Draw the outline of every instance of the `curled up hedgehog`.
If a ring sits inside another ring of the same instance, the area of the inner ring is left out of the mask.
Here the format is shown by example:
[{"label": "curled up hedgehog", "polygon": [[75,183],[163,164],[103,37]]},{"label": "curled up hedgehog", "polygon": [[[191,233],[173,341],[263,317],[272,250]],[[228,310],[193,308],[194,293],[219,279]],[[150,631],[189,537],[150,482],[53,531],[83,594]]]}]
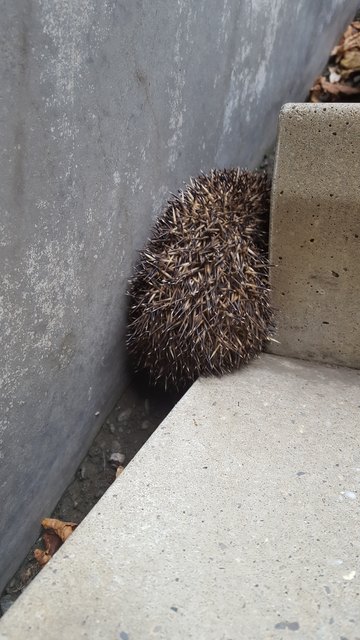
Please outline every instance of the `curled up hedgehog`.
[{"label": "curled up hedgehog", "polygon": [[147,371],[153,383],[180,388],[201,376],[218,375],[234,370],[260,353],[270,336],[272,316],[269,299],[267,243],[269,204],[269,186],[265,173],[236,169],[214,170],[208,175],[201,175],[170,199],[154,227],[151,238],[141,253],[130,287],[127,345],[136,369]]}]

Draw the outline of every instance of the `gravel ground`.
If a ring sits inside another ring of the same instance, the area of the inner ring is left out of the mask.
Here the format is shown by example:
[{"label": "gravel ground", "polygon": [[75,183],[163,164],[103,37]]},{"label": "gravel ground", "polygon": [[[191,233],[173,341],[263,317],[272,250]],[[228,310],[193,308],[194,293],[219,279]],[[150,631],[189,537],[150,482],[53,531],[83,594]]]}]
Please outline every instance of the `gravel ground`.
[{"label": "gravel ground", "polygon": [[[119,454],[118,459],[123,467],[127,465],[180,398],[181,394],[159,392],[149,388],[143,383],[135,381],[129,386],[107,418],[84,459],[77,470],[71,483],[61,498],[54,510],[49,516],[63,520],[78,523],[85,517],[114,480],[116,475],[116,464],[111,462],[110,457],[114,454]],[[36,547],[42,547],[40,536],[29,552],[24,562],[5,588],[0,598],[0,615],[4,614],[40,570],[40,567],[33,557],[33,552]]]}]

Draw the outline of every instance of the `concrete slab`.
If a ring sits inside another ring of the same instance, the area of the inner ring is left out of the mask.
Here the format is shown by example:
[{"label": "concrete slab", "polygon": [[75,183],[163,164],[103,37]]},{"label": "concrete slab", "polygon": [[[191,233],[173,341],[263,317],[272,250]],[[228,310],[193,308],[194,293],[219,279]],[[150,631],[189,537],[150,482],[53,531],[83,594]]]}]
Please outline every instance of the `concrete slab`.
[{"label": "concrete slab", "polygon": [[282,108],[279,121],[279,134],[273,185],[272,204],[271,250],[273,300],[276,309],[279,345],[272,343],[271,351],[278,354],[339,364],[351,367],[360,367],[360,184],[359,177],[360,155],[360,104],[344,104],[334,105],[287,104]]},{"label": "concrete slab", "polygon": [[360,371],[266,356],[239,372],[219,379],[201,380],[194,385],[60,551],[44,569],[0,622],[0,640],[58,640],[66,638],[129,640],[184,640],[240,640],[304,638],[357,640],[360,636],[359,500],[360,458],[358,439],[360,412]]}]

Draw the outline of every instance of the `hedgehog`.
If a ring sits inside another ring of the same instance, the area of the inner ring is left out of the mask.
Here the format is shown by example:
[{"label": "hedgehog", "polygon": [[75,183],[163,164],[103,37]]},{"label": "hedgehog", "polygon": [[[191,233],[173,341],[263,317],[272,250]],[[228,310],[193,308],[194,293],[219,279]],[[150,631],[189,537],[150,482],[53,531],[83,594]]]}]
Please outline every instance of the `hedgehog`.
[{"label": "hedgehog", "polygon": [[220,375],[233,371],[259,354],[272,334],[272,314],[269,295],[267,244],[269,209],[269,184],[265,172],[235,169],[215,170],[191,179],[188,185],[171,197],[154,226],[150,239],[140,254],[128,292],[130,296],[127,333],[127,347],[135,369],[146,371],[153,385],[181,389],[201,376]]}]

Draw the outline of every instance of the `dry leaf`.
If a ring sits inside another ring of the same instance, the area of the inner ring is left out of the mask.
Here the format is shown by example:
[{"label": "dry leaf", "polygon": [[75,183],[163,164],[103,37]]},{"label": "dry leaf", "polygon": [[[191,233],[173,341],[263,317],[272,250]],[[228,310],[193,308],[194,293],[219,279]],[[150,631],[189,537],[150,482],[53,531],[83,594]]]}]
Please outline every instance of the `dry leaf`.
[{"label": "dry leaf", "polygon": [[354,95],[360,95],[360,86],[351,86],[347,84],[341,83],[339,83],[340,90],[342,95],[349,95],[347,96]]},{"label": "dry leaf", "polygon": [[39,549],[35,549],[34,552],[34,557],[41,566],[45,565],[50,560],[52,556],[50,554],[43,550]]},{"label": "dry leaf", "polygon": [[45,565],[56,552],[77,526],[77,524],[72,522],[64,522],[60,520],[52,518],[46,518],[40,523],[46,530],[43,535],[43,542],[45,549],[34,549],[34,557],[41,566]]},{"label": "dry leaf", "polygon": [[323,77],[318,77],[320,78],[317,78],[312,88],[311,89],[309,94],[309,98],[310,102],[314,103],[318,103],[322,101],[322,99],[321,99],[324,95],[324,90],[322,87],[322,83]]},{"label": "dry leaf", "polygon": [[[358,85],[353,74],[360,71],[360,21],[354,21],[348,26],[338,44],[332,49],[330,60],[337,66],[328,66],[327,76],[331,84],[337,84],[339,80],[346,81],[346,85],[333,89],[327,86],[326,91],[333,96],[332,100],[340,99],[345,96],[355,95],[359,95]],[[324,100],[324,95],[321,99]]]},{"label": "dry leaf", "polygon": [[353,21],[346,29],[338,44],[333,49],[330,57],[325,75],[317,78],[309,94],[309,101],[314,103],[325,102],[345,101],[350,99],[359,101],[360,91],[360,86],[358,80],[360,69],[360,21]]},{"label": "dry leaf", "polygon": [[60,547],[62,544],[62,542],[60,538],[55,532],[51,531],[46,531],[43,535],[43,541],[45,548],[46,552],[51,556],[53,556]]},{"label": "dry leaf", "polygon": [[40,523],[45,529],[49,529],[53,531],[60,539],[63,543],[68,538],[77,526],[77,524],[72,522],[64,522],[60,520],[52,518],[46,518]]},{"label": "dry leaf", "polygon": [[356,49],[360,47],[360,33],[356,31],[345,41],[343,47],[343,51],[348,51],[352,49]]},{"label": "dry leaf", "polygon": [[357,31],[356,22],[354,22],[349,25],[348,26],[345,31],[338,44],[332,49],[331,54],[332,56],[336,56],[343,53],[345,45],[346,46],[347,41],[355,34],[356,36]]},{"label": "dry leaf", "polygon": [[348,95],[353,95],[360,94],[360,87],[353,87],[349,85],[342,83],[333,83],[329,82],[323,77],[320,78],[320,83],[323,90],[333,95],[337,95],[341,94]]},{"label": "dry leaf", "polygon": [[360,70],[360,50],[352,50],[350,51],[346,51],[342,57],[340,62],[341,66],[347,69],[356,70]]},{"label": "dry leaf", "polygon": [[120,466],[118,466],[116,470],[115,478],[116,478],[124,471],[124,467]]}]

